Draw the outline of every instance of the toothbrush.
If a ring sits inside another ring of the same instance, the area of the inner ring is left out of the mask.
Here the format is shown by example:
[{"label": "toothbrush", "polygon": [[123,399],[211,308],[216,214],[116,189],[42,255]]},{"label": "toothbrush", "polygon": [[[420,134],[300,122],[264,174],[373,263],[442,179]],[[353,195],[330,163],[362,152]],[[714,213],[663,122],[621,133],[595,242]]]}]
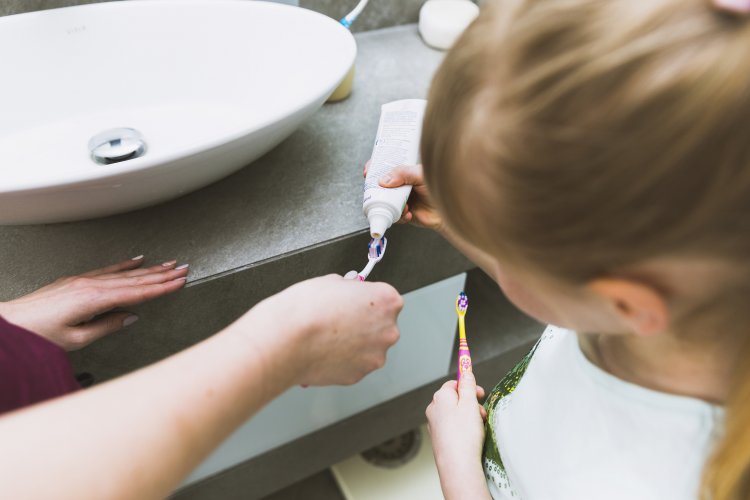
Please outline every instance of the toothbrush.
[{"label": "toothbrush", "polygon": [[383,237],[378,239],[373,238],[368,245],[368,263],[364,269],[357,275],[358,281],[365,281],[377,263],[382,259],[386,249],[387,243],[387,239]]},{"label": "toothbrush", "polygon": [[340,22],[345,28],[350,29],[351,26],[368,3],[368,0],[360,0],[360,1],[351,12],[341,19]]},{"label": "toothbrush", "polygon": [[461,376],[466,373],[472,371],[472,363],[469,348],[466,337],[465,324],[465,317],[468,307],[468,296],[462,291],[459,295],[456,301],[456,312],[458,317],[459,331],[458,365],[457,376],[457,381],[460,382]]}]

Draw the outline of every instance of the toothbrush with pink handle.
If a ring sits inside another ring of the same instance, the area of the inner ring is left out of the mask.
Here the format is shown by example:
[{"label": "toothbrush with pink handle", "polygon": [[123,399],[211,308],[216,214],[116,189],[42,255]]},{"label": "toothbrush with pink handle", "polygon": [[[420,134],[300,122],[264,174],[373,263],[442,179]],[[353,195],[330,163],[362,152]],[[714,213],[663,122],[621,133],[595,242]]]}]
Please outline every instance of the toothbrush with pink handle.
[{"label": "toothbrush with pink handle", "polygon": [[459,295],[456,301],[456,311],[458,316],[459,330],[459,342],[457,379],[460,383],[461,376],[466,373],[472,371],[472,363],[469,348],[466,337],[465,322],[465,317],[468,307],[468,296],[462,291]]}]

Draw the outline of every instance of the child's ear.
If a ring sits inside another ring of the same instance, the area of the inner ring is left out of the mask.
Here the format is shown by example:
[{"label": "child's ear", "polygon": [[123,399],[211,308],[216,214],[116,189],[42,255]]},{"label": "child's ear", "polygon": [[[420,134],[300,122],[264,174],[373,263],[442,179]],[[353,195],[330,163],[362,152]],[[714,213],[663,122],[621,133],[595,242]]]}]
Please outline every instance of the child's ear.
[{"label": "child's ear", "polygon": [[670,315],[665,297],[656,289],[646,284],[633,280],[614,278],[601,278],[588,283],[589,289],[606,301],[623,323],[630,327],[634,333],[645,336],[652,336],[666,331],[670,325]]}]

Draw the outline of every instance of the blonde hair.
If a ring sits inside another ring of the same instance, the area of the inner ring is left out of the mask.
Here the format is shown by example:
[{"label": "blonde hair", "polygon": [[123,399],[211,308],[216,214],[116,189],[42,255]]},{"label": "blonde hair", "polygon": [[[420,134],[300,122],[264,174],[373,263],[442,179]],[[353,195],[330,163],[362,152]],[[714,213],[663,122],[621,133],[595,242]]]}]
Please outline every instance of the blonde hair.
[{"label": "blonde hair", "polygon": [[[482,13],[449,53],[433,81],[423,132],[422,155],[427,183],[449,227],[487,252],[540,270],[557,279],[579,284],[653,258],[668,256],[714,257],[737,267],[736,280],[724,297],[712,297],[711,306],[721,307],[723,324],[748,325],[746,298],[750,273],[750,21],[713,11],[706,0],[498,0],[486,2]],[[750,468],[750,371],[739,375],[728,404],[726,435],[705,471],[704,488],[712,500],[749,498],[747,479]]]}]

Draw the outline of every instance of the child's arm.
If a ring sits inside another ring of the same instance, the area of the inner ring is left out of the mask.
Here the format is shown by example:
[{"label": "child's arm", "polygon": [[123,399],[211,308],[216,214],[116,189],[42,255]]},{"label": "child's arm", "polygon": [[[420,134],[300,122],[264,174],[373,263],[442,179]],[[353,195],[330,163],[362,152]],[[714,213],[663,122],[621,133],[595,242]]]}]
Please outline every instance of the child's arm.
[{"label": "child's arm", "polygon": [[[413,188],[400,222],[405,223],[411,222],[417,225],[435,230],[448,240],[452,245],[471,260],[487,274],[494,279],[497,274],[496,261],[489,255],[459,238],[444,224],[432,201],[429,191],[424,181],[422,165],[397,166],[390,174],[380,179],[380,186],[388,188],[395,188],[404,185],[412,185]],[[365,170],[365,176],[367,171],[367,164]]]},{"label": "child's arm", "polygon": [[461,378],[460,386],[455,380],[447,381],[435,395],[426,411],[428,426],[432,439],[434,455],[445,500],[491,500],[482,467],[481,458],[484,436],[484,420],[486,416],[484,409],[477,401],[477,397],[483,397],[485,391],[476,385],[473,373],[467,372]]}]

